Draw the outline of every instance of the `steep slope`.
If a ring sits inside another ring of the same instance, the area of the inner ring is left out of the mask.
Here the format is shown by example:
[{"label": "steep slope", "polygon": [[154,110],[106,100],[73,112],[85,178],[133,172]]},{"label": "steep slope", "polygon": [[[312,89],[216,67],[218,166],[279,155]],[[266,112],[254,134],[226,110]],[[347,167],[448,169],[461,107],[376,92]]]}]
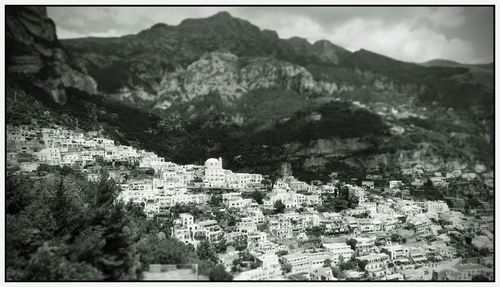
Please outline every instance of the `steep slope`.
[{"label": "steep slope", "polygon": [[51,95],[54,100],[59,103],[65,103],[66,97],[64,87],[73,87],[89,93],[97,93],[96,84],[93,79],[86,74],[84,69],[75,69],[70,63],[69,59],[57,40],[54,23],[47,16],[47,10],[43,7],[34,7],[8,6],[6,9],[6,52],[7,72],[13,75],[26,76],[33,80],[41,87]]}]

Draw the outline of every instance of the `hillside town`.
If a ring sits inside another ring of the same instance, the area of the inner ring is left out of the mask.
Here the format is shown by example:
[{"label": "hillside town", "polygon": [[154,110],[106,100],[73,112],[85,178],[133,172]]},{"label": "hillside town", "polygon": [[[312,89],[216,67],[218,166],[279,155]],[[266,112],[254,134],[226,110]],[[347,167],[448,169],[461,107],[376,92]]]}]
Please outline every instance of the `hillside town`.
[{"label": "hillside town", "polygon": [[476,189],[467,190],[469,197],[461,193],[448,194],[441,199],[428,200],[417,197],[413,191],[423,188],[445,188],[457,182],[480,181],[488,187],[488,193],[493,195],[493,172],[480,165],[452,170],[429,171],[422,169],[423,163],[415,166],[418,176],[410,169],[405,171],[406,178],[384,178],[376,173],[363,178],[343,179],[333,172],[329,182],[314,181],[304,182],[294,177],[290,171],[285,170],[280,178],[273,179],[264,174],[234,172],[224,168],[224,159],[220,157],[209,158],[202,164],[183,165],[170,162],[152,152],[118,144],[97,132],[77,132],[60,127],[42,128],[35,125],[7,126],[7,168],[10,172],[27,174],[34,177],[43,176],[49,166],[70,167],[81,170],[89,181],[99,181],[104,174],[120,185],[119,200],[140,204],[148,218],[169,219],[176,210],[170,236],[196,248],[203,241],[227,246],[226,251],[218,254],[219,262],[238,280],[315,280],[324,281],[347,280],[471,280],[479,278],[494,279],[494,220],[492,203],[476,196]]}]

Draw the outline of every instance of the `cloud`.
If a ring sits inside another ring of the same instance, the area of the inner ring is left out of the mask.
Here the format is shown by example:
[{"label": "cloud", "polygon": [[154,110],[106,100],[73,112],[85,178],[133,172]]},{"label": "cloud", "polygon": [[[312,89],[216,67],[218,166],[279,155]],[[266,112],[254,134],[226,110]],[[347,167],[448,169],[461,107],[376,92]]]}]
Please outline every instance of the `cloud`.
[{"label": "cloud", "polygon": [[[261,27],[276,29],[280,37],[287,38],[295,36],[301,36],[307,38],[311,43],[321,39],[327,39],[352,51],[358,50],[363,48],[401,60],[416,62],[421,62],[437,58],[444,58],[464,62],[474,62],[480,60],[475,56],[472,42],[457,38],[449,38],[434,27],[438,26],[457,27],[464,24],[463,13],[458,9],[453,12],[442,10],[433,10],[423,16],[424,12],[420,11],[413,17],[398,21],[363,17],[365,18],[352,18],[331,28],[327,28],[310,17],[302,16],[275,18],[267,16],[262,16],[251,21]],[[451,20],[445,21],[437,15],[449,15]],[[415,25],[416,21],[420,21],[420,25]],[[422,18],[427,21],[424,25]]]},{"label": "cloud", "polygon": [[74,38],[93,37],[118,37],[124,35],[124,31],[117,30],[113,29],[103,32],[83,33],[70,30],[67,30],[61,27],[56,27],[56,32],[59,39],[70,39]]},{"label": "cloud", "polygon": [[436,58],[445,58],[465,62],[472,62],[476,60],[471,42],[456,38],[449,39],[445,35],[427,27],[414,28],[411,21],[405,22],[401,22],[395,25],[388,25],[382,20],[367,20],[358,18],[349,21],[339,26],[332,30],[329,39],[333,42],[340,44],[351,50],[357,50],[363,48],[399,59],[408,61],[421,62]]},{"label": "cloud", "polygon": [[281,38],[301,37],[306,38],[311,42],[313,42],[317,40],[324,39],[327,34],[324,28],[321,24],[314,20],[308,17],[293,17],[292,19],[288,17],[275,17],[271,14],[267,14],[250,21],[262,29],[267,29],[276,30],[280,37]]},{"label": "cloud", "polygon": [[86,37],[89,36],[82,33],[71,30],[67,30],[63,28],[60,26],[56,26],[56,33],[59,39],[66,39],[77,38]]},{"label": "cloud", "polygon": [[422,21],[426,22],[435,28],[438,27],[442,27],[453,28],[462,26],[465,22],[466,19],[465,10],[463,7],[426,7],[422,8],[416,8],[417,14],[416,18],[416,22]]}]

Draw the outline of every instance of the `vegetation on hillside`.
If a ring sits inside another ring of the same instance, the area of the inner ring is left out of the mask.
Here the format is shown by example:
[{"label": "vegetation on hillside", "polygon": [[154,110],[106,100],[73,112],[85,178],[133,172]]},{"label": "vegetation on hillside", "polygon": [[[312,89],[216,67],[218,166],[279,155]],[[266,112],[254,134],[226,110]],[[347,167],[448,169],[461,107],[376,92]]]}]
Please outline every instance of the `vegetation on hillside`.
[{"label": "vegetation on hillside", "polygon": [[228,276],[216,268],[218,261],[213,245],[204,241],[197,250],[171,237],[172,218],[147,220],[141,206],[116,200],[119,190],[117,185],[103,174],[99,182],[90,182],[78,171],[66,167],[55,170],[43,177],[35,178],[22,175],[9,175],[6,180],[6,280],[43,281],[74,280],[140,280],[150,264],[198,264],[200,273],[204,274],[214,280],[229,280]]}]

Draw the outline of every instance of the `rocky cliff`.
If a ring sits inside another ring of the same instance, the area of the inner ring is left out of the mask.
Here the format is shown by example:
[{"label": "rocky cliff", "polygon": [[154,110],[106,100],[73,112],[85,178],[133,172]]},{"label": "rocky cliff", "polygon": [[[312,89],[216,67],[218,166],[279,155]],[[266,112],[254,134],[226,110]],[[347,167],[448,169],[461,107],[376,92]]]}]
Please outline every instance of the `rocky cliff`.
[{"label": "rocky cliff", "polygon": [[52,96],[54,101],[58,103],[66,103],[66,98],[65,87],[73,87],[92,94],[97,92],[97,86],[94,80],[90,76],[86,75],[85,71],[76,69],[70,65],[70,61],[67,55],[59,43],[56,35],[55,26],[52,20],[48,18],[46,8],[37,6],[37,7],[10,6],[6,8],[6,50],[7,72],[12,75],[24,75],[29,77]]},{"label": "rocky cliff", "polygon": [[188,102],[197,97],[212,94],[216,94],[221,97],[226,104],[230,104],[239,99],[244,95],[254,90],[265,89],[277,89],[292,90],[300,94],[305,98],[315,94],[330,96],[339,92],[352,90],[354,86],[344,85],[331,81],[316,81],[308,70],[301,66],[277,59],[272,56],[264,57],[247,57],[241,58],[226,50],[220,50],[205,54],[185,68],[179,67],[173,72],[166,71],[158,76],[159,80],[151,85],[148,93],[143,85],[133,85],[129,87],[124,87],[111,95],[121,100],[136,104],[148,105],[149,103],[154,104],[155,109],[167,109],[177,102]]}]

